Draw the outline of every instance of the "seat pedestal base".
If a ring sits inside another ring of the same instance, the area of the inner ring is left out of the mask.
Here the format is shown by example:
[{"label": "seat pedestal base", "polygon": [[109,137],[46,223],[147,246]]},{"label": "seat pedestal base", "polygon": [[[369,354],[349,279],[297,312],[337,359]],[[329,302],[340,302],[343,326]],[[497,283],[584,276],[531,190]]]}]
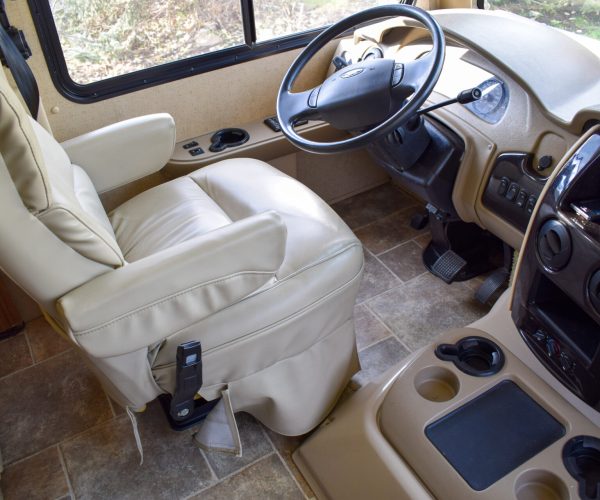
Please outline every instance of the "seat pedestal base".
[{"label": "seat pedestal base", "polygon": [[168,422],[171,428],[176,431],[183,431],[197,424],[203,420],[214,407],[218,403],[219,399],[208,401],[202,398],[194,401],[194,409],[185,420],[174,420],[170,414],[171,398],[172,400],[171,394],[162,394],[157,396]]}]

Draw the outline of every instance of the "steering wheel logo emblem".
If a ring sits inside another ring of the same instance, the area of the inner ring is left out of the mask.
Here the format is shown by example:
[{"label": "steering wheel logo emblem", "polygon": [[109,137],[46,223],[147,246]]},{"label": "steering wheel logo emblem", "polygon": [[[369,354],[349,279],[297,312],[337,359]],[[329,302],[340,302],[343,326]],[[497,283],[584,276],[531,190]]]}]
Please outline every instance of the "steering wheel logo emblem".
[{"label": "steering wheel logo emblem", "polygon": [[340,74],[341,78],[350,78],[355,76],[363,72],[364,70],[364,68],[357,68],[346,72],[341,75]]}]

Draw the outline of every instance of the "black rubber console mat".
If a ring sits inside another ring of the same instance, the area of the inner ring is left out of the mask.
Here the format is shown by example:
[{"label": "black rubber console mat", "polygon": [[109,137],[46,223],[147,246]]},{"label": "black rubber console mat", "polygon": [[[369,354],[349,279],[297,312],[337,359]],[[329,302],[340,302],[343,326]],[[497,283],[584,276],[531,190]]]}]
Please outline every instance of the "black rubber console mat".
[{"label": "black rubber console mat", "polygon": [[565,434],[565,428],[553,417],[530,397],[514,382],[505,379],[481,395],[426,427],[425,434],[433,444],[470,486],[473,490],[482,491],[558,440]]}]

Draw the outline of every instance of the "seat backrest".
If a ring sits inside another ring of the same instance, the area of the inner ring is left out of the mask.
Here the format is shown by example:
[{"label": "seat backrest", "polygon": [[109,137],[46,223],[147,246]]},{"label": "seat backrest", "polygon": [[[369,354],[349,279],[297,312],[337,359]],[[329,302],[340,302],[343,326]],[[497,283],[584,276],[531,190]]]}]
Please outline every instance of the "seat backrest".
[{"label": "seat backrest", "polygon": [[52,314],[55,301],[66,292],[111,269],[124,265],[124,259],[107,216],[91,181],[83,169],[71,163],[69,158],[58,142],[27,113],[6,79],[4,72],[0,71],[0,212],[0,267],[45,309]]}]

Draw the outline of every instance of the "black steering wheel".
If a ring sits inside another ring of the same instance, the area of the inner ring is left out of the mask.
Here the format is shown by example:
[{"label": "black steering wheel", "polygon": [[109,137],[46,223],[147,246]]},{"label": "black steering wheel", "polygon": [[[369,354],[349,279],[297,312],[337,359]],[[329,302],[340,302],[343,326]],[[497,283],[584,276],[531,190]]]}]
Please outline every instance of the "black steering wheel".
[{"label": "black steering wheel", "polygon": [[[316,37],[294,61],[283,79],[277,98],[277,115],[282,131],[291,142],[303,150],[315,153],[335,153],[363,147],[374,140],[391,132],[406,122],[420,108],[432,91],[441,73],[445,54],[445,42],[442,30],[432,16],[420,8],[399,4],[371,8],[350,16],[331,26]],[[300,72],[317,52],[337,36],[360,24],[380,18],[404,16],[419,22],[430,32],[433,43],[431,51],[416,60],[401,65],[390,59],[370,59],[350,65],[334,73],[320,85],[308,91],[292,93],[291,89]],[[299,136],[293,129],[293,124],[300,119],[324,120],[335,128],[350,131],[356,134],[347,139],[333,142],[316,142]]]}]

